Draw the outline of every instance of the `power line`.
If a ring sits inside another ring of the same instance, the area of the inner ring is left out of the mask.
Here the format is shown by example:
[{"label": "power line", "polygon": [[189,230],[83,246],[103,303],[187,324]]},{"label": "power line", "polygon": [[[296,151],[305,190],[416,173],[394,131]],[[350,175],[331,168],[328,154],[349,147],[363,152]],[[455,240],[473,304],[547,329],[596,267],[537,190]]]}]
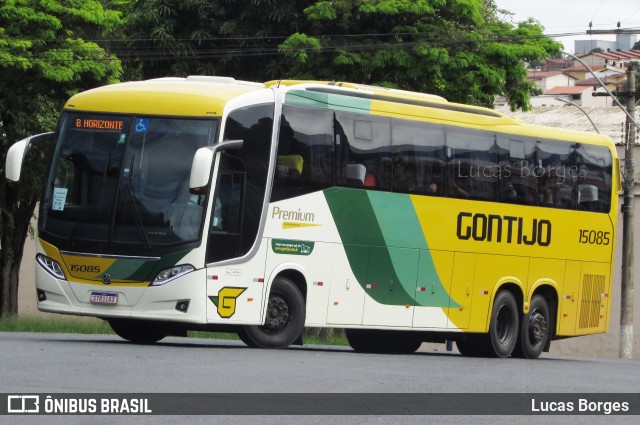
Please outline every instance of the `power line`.
[{"label": "power line", "polygon": [[[231,56],[237,57],[266,56],[282,54],[281,45],[277,40],[284,40],[290,36],[256,36],[254,37],[209,37],[197,40],[182,38],[166,40],[166,44],[183,43],[180,50],[169,47],[156,47],[145,43],[159,43],[152,39],[131,39],[127,40],[115,39],[87,40],[95,43],[99,42],[106,43],[105,47],[86,48],[81,51],[69,50],[63,53],[77,57],[65,58],[44,58],[46,51],[22,58],[0,60],[0,64],[15,63],[33,60],[37,60],[47,63],[65,63],[83,61],[112,61],[119,60],[158,61],[182,57],[190,59],[212,59]],[[312,37],[324,42],[345,39],[355,40],[365,38],[394,37],[404,37],[419,38],[412,41],[399,41],[371,44],[358,43],[348,44],[327,44],[316,47],[296,47],[294,51],[329,53],[339,51],[368,51],[386,48],[413,47],[420,46],[443,47],[466,44],[513,43],[536,39],[583,35],[583,31],[529,36],[514,36],[487,38],[483,40],[461,38],[457,39],[431,38],[418,39],[422,36],[429,36],[429,33],[404,33],[329,35],[320,35]],[[193,46],[194,42],[200,45],[207,42],[228,42],[217,46],[207,47]],[[261,43],[237,43],[243,41],[255,41]],[[271,43],[264,43],[264,41],[274,41]],[[142,46],[134,47],[141,42]]]}]

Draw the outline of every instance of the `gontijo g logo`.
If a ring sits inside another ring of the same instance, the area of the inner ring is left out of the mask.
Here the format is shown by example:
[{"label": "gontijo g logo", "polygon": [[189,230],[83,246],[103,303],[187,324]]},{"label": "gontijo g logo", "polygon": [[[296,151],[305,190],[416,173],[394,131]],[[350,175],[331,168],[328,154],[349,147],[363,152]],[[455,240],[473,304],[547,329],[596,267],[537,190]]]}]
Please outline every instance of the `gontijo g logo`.
[{"label": "gontijo g logo", "polygon": [[248,288],[234,287],[223,287],[218,293],[217,297],[210,296],[211,301],[217,306],[217,311],[220,317],[225,318],[229,318],[233,316],[236,310],[236,299]]}]

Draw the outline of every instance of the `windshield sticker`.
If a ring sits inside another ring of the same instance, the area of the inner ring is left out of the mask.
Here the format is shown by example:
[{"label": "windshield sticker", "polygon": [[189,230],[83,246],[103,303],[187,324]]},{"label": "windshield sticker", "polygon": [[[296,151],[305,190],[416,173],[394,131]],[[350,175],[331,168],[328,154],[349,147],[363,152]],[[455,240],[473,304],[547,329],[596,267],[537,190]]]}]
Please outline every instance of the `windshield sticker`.
[{"label": "windshield sticker", "polygon": [[314,246],[314,242],[308,241],[282,240],[276,239],[272,239],[272,249],[274,253],[281,254],[302,255],[306,256],[311,254],[313,250]]},{"label": "windshield sticker", "polygon": [[52,206],[52,210],[57,211],[63,211],[65,205],[68,189],[66,188],[54,188]]},{"label": "windshield sticker", "polygon": [[135,123],[134,130],[137,133],[147,133],[149,126],[150,119],[148,118],[139,118],[141,119],[136,119]]}]

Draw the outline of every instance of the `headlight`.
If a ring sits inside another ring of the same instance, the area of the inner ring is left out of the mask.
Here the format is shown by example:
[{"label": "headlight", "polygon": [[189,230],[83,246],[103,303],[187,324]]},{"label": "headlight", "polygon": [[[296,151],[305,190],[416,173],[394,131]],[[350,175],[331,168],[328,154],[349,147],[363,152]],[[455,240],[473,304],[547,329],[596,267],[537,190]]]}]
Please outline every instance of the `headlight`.
[{"label": "headlight", "polygon": [[195,268],[191,265],[180,265],[161,271],[156,277],[151,284],[151,286],[158,286],[163,285],[177,278],[185,275],[195,270]]},{"label": "headlight", "polygon": [[66,280],[66,277],[59,263],[52,259],[42,254],[37,254],[36,257],[37,262],[47,271],[52,275],[57,278],[62,280]]}]

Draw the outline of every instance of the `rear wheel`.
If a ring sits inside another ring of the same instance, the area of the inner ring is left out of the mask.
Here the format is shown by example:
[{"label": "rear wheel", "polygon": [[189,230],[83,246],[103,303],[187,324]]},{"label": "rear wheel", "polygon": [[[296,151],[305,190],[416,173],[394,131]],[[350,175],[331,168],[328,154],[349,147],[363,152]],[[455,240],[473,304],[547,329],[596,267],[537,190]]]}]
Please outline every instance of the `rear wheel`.
[{"label": "rear wheel", "polygon": [[529,313],[524,316],[518,339],[518,343],[514,352],[516,356],[529,359],[533,359],[539,357],[543,351],[548,341],[550,330],[550,313],[548,304],[545,298],[539,294],[533,296],[530,304]]},{"label": "rear wheel", "polygon": [[161,340],[168,335],[168,331],[160,325],[152,321],[148,321],[129,319],[109,319],[108,322],[115,333],[123,339],[139,344],[151,344]]},{"label": "rear wheel", "polygon": [[519,327],[519,315],[516,300],[511,292],[504,290],[497,294],[493,304],[489,332],[486,336],[483,351],[487,350],[485,354],[491,357],[498,357],[505,358],[510,356],[514,350],[518,339]]},{"label": "rear wheel", "polygon": [[245,326],[238,333],[241,340],[250,347],[269,348],[284,348],[294,343],[300,336],[303,330],[305,321],[305,304],[304,299],[300,291],[291,280],[283,277],[278,277],[274,280],[269,297],[265,324],[261,326]]},{"label": "rear wheel", "polygon": [[361,329],[346,329],[345,334],[350,346],[357,352],[395,354],[410,354],[416,351],[423,342],[416,332]]}]

